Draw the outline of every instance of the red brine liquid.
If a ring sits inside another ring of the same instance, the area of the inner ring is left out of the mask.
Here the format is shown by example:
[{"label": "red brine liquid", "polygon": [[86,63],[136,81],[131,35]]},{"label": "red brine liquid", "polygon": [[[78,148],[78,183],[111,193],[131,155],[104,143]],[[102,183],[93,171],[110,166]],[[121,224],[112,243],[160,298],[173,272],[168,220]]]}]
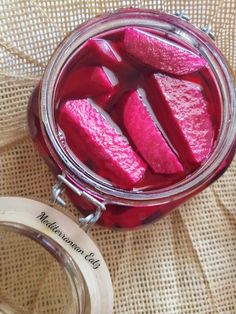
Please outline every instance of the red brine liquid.
[{"label": "red brine liquid", "polygon": [[[125,27],[99,35],[86,41],[70,58],[60,73],[55,90],[55,117],[58,128],[58,135],[65,150],[88,171],[114,187],[131,191],[151,191],[169,187],[189,176],[207,160],[214,148],[221,122],[221,102],[219,90],[212,71],[202,56],[196,51],[167,34],[152,29],[137,27]],[[131,228],[148,223],[162,216],[184,200],[157,206],[139,207],[108,205],[99,222],[108,227]],[[93,211],[89,203],[83,200],[72,192],[68,191],[70,198],[85,215]]]},{"label": "red brine liquid", "polygon": [[[196,52],[180,45],[168,37],[147,29],[134,27],[127,27],[110,32],[88,40],[67,63],[59,79],[56,92],[58,131],[64,146],[76,158],[96,174],[116,186],[124,189],[135,190],[151,190],[166,187],[177,182],[193,172],[205,161],[212,151],[219,127],[221,119],[219,93],[211,72],[205,60]],[[124,142],[128,143],[129,148],[124,149]],[[90,132],[91,128],[97,130]]]}]

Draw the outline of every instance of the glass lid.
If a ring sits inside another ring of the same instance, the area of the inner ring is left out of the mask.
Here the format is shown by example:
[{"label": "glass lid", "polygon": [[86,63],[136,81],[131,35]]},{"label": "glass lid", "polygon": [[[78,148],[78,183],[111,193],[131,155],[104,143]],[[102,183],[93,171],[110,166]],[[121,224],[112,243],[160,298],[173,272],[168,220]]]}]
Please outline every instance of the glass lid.
[{"label": "glass lid", "polygon": [[57,209],[33,200],[15,197],[0,197],[0,204],[0,313],[9,314],[56,313],[77,314],[81,313],[108,314],[112,313],[113,294],[111,281],[108,269],[101,254],[96,246],[85,231],[81,229],[77,223]]}]

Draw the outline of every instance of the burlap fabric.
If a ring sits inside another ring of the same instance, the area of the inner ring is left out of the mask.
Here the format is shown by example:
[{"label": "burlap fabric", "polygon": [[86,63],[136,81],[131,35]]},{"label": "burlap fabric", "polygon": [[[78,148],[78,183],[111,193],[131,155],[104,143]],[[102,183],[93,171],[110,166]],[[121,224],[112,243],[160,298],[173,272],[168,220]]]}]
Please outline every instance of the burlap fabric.
[{"label": "burlap fabric", "polygon": [[[94,227],[91,233],[96,240],[108,264],[112,277],[115,295],[114,313],[175,314],[193,313],[206,314],[236,314],[236,196],[236,163],[234,162],[223,177],[199,195],[162,220],[145,229],[132,232],[116,232]],[[54,180],[47,167],[39,156],[28,135],[26,120],[27,100],[35,84],[41,75],[52,51],[66,34],[81,22],[105,11],[127,6],[157,8],[172,12],[181,9],[188,13],[195,25],[202,26],[210,24],[216,35],[216,42],[229,61],[236,74],[236,54],[235,50],[236,34],[236,0],[197,0],[165,1],[141,0],[137,1],[101,0],[70,0],[64,1],[56,0],[46,1],[0,0],[0,194],[31,197],[49,203],[51,187]],[[53,281],[42,282],[39,271],[47,269],[49,280],[51,272],[57,271],[59,281],[63,287],[63,279],[49,258],[43,258],[45,265],[38,268],[38,275],[28,277],[28,287],[34,287],[34,291],[24,290],[21,284],[19,272],[15,271],[17,262],[12,260],[10,256],[0,250],[0,296],[6,294],[10,291],[2,291],[3,287],[2,283],[7,280],[19,304],[28,306],[32,312],[37,311],[37,289],[51,290],[50,294],[45,292],[45,302],[40,305],[40,313],[64,313],[60,301],[64,295],[55,288]],[[18,261],[30,263],[42,263],[41,256],[35,248],[32,252],[24,250],[25,241],[21,241]],[[78,212],[70,204],[64,209],[78,216]],[[4,237],[14,249],[15,242],[6,233]],[[56,297],[46,297],[54,292]],[[0,239],[0,249],[3,240],[3,235]]]}]

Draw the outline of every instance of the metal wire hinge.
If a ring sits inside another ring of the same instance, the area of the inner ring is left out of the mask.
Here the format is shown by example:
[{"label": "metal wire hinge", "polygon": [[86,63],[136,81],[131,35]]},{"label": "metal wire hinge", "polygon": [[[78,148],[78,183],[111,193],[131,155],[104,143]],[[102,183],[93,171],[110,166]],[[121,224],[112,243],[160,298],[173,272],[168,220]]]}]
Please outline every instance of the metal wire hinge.
[{"label": "metal wire hinge", "polygon": [[52,196],[53,204],[57,204],[56,203],[60,205],[65,206],[65,202],[61,197],[61,195],[64,191],[66,186],[72,190],[75,194],[79,196],[84,197],[90,202],[94,205],[96,206],[96,210],[94,213],[90,214],[87,216],[79,219],[80,226],[86,231],[90,228],[90,226],[96,223],[101,216],[102,212],[106,210],[105,204],[99,201],[95,198],[86,192],[74,186],[71,182],[66,179],[65,175],[58,175],[57,178],[58,179],[55,185],[53,186],[52,191]]},{"label": "metal wire hinge", "polygon": [[[215,35],[211,28],[212,27],[208,25],[208,26],[201,27],[200,29],[205,33],[213,40],[215,40]],[[182,19],[182,20],[189,21],[190,21],[190,17],[186,14],[185,13],[184,11],[177,11],[176,13],[175,11],[175,16],[176,16]]]},{"label": "metal wire hinge", "polygon": [[207,26],[201,27],[201,30],[207,34],[212,40],[215,40],[215,35],[212,30],[210,26],[209,25]]},{"label": "metal wire hinge", "polygon": [[184,11],[179,11],[175,12],[175,15],[180,18],[186,21],[190,21],[190,17],[186,14],[185,15]]}]

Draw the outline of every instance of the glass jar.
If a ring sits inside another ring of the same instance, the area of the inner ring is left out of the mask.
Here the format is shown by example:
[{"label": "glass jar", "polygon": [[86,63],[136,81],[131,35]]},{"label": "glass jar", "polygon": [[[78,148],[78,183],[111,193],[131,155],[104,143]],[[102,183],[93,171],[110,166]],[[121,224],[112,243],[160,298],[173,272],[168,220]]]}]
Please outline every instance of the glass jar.
[{"label": "glass jar", "polygon": [[102,256],[97,247],[85,231],[80,228],[77,222],[54,208],[34,200],[16,197],[0,197],[0,245],[1,249],[0,268],[1,287],[0,292],[0,313],[9,314],[56,313],[79,314],[112,314],[113,302],[113,289],[108,269]]},{"label": "glass jar", "polygon": [[[30,97],[28,118],[31,135],[39,150],[58,180],[53,189],[54,199],[63,205],[64,201],[59,194],[66,188],[68,196],[81,213],[86,216],[82,223],[98,223],[109,228],[133,228],[150,223],[160,218],[205,188],[222,175],[229,165],[235,153],[236,131],[235,125],[236,121],[236,98],[232,75],[225,59],[206,32],[195,27],[183,18],[157,11],[140,9],[122,9],[112,13],[107,13],[92,19],[72,31],[57,48],[49,61],[42,79]],[[168,187],[149,191],[129,191],[118,188],[97,176],[75,160],[72,155],[68,154],[63,147],[60,140],[56,129],[55,112],[56,105],[54,100],[56,84],[64,66],[86,40],[101,33],[128,25],[137,26],[143,26],[163,33],[189,47],[197,50],[206,60],[214,76],[219,92],[221,101],[221,120],[219,133],[213,150],[207,161],[195,171],[180,181]]]}]

